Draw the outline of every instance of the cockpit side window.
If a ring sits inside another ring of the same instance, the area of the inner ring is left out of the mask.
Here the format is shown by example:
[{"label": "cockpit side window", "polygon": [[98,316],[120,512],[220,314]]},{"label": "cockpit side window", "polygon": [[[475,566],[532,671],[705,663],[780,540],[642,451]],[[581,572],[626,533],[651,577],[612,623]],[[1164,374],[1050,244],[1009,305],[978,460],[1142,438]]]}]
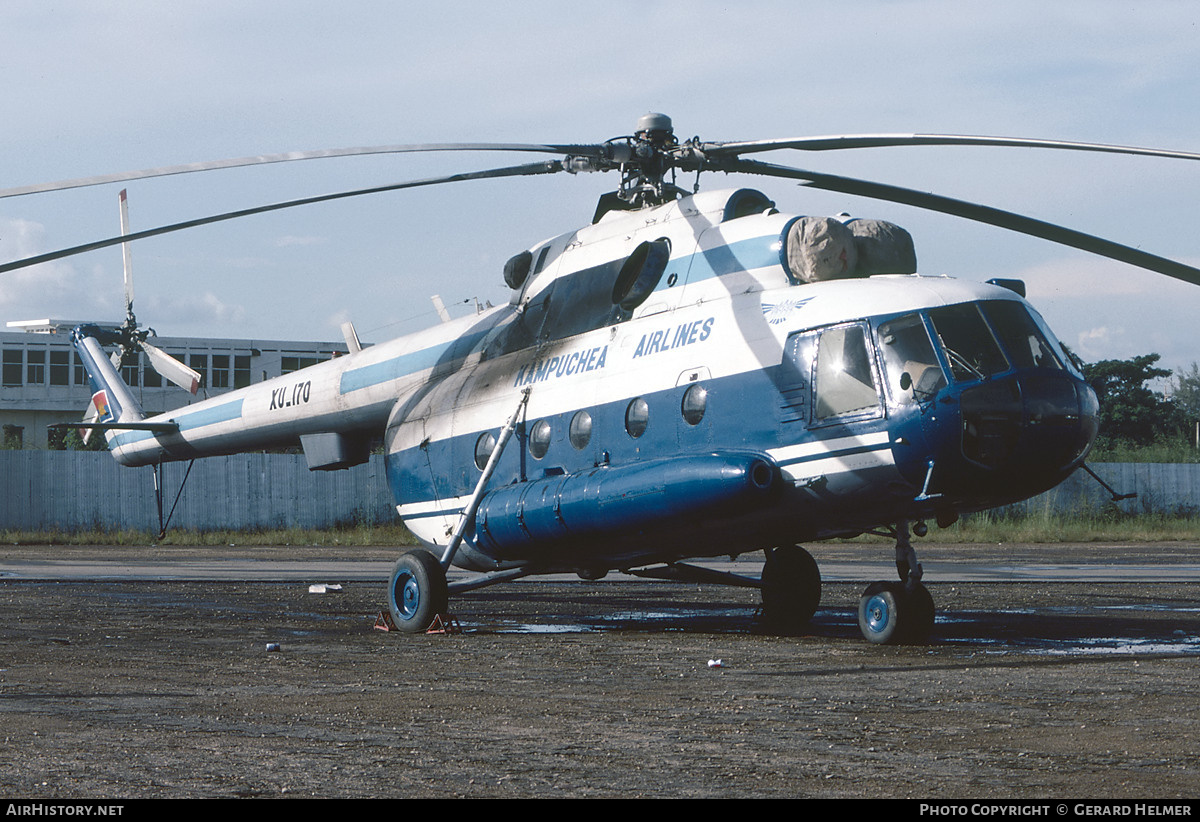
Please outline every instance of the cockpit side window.
[{"label": "cockpit side window", "polygon": [[881,414],[879,395],[874,376],[864,328],[858,325],[831,328],[822,332],[818,343],[815,367],[815,390],[814,419],[819,421],[851,415]]},{"label": "cockpit side window", "polygon": [[1008,362],[983,318],[976,304],[957,304],[929,310],[929,316],[947,358],[953,378],[957,381],[968,381],[984,379],[1008,369]]},{"label": "cockpit side window", "polygon": [[890,397],[896,404],[910,404],[930,401],[948,383],[936,355],[926,327],[919,314],[910,314],[879,324],[878,335]]},{"label": "cockpit side window", "polygon": [[1062,365],[1049,343],[1023,305],[1016,301],[987,301],[981,305],[985,315],[1017,368],[1039,368],[1062,369]]}]

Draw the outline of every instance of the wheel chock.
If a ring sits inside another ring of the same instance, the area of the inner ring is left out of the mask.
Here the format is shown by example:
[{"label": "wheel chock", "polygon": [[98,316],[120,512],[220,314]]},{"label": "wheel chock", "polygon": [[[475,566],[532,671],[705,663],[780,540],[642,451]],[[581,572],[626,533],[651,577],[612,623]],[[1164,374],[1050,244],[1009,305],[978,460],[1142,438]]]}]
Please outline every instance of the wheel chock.
[{"label": "wheel chock", "polygon": [[[460,624],[452,614],[436,614],[432,624],[425,634],[461,634],[462,630]],[[388,632],[399,630],[392,619],[389,612],[381,612],[377,615],[374,625],[374,629]]]},{"label": "wheel chock", "polygon": [[377,630],[386,631],[393,631],[397,630],[389,612],[380,612],[377,616],[373,627]]},{"label": "wheel chock", "polygon": [[461,634],[462,630],[460,625],[457,620],[452,614],[436,614],[430,628],[424,633],[429,634]]}]

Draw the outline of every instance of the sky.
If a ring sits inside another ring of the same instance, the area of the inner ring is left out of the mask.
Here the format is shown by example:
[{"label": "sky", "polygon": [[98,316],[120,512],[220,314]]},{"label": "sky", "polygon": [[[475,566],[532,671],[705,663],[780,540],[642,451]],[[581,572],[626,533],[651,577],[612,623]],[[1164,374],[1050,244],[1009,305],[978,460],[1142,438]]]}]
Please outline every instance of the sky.
[{"label": "sky", "polygon": [[[199,2],[7,0],[0,9],[0,188],[196,161],[325,148],[432,142],[594,142],[631,133],[639,116],[653,110],[671,115],[678,136],[725,141],[840,134],[907,132],[997,135],[1135,145],[1200,152],[1200,5],[1187,0],[1054,2],[768,2],[444,3],[203,0]],[[618,184],[615,175],[560,175],[444,185],[293,209],[141,241],[132,250],[137,319],[164,335],[339,341],[341,322],[352,319],[364,343],[375,343],[434,324],[433,293],[460,315],[479,301],[504,302],[503,262],[524,248],[589,222],[598,197]],[[1178,370],[1200,359],[1200,288],[1041,240],[905,206],[810,190],[786,181],[708,174],[702,188],[759,187],[787,213],[845,213],[894,221],[913,233],[921,273],[971,279],[1018,278],[1058,336],[1088,362],[1158,353],[1164,366]],[[1200,162],[1026,149],[907,147],[819,153],[779,152],[758,159],[915,188],[1015,211],[1199,266]],[[366,157],[299,162],[127,183],[133,230],[281,200],[443,174],[528,162],[537,156],[487,153]],[[0,276],[0,319],[121,319],[123,311],[121,251],[116,247]],[[0,262],[118,234],[118,184],[0,200]]]}]

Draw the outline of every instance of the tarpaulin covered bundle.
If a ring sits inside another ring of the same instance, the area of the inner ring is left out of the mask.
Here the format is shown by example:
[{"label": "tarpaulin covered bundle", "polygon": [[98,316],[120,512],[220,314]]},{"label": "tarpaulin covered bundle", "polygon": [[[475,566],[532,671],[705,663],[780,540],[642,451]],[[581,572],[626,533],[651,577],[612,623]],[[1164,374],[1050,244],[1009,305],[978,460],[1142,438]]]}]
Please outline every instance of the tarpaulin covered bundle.
[{"label": "tarpaulin covered bundle", "polygon": [[863,219],[853,219],[846,222],[831,217],[800,217],[793,222],[787,231],[786,254],[788,268],[797,280],[805,282],[870,276],[878,274],[906,274],[916,272],[916,257],[911,235],[904,229],[886,221]]}]

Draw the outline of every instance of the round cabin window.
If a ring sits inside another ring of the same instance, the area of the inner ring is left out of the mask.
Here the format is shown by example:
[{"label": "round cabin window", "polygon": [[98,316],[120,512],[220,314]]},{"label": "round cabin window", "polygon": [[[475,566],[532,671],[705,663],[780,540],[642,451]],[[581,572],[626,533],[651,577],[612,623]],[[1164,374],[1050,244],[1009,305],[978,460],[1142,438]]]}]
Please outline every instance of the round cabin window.
[{"label": "round cabin window", "polygon": [[482,471],[486,466],[492,452],[495,448],[496,444],[496,438],[491,432],[485,432],[478,437],[476,444],[474,458],[477,468]]},{"label": "round cabin window", "polygon": [[695,384],[688,388],[683,397],[681,407],[682,416],[688,425],[695,426],[702,420],[706,412],[707,400],[707,390],[703,385]]},{"label": "round cabin window", "polygon": [[571,445],[577,450],[581,450],[589,445],[592,432],[592,418],[589,412],[581,410],[574,415],[570,423],[568,434]]},{"label": "round cabin window", "polygon": [[528,446],[530,454],[536,459],[542,459],[547,453],[551,443],[552,429],[550,424],[545,420],[539,420],[532,428],[530,432]]},{"label": "round cabin window", "polygon": [[641,437],[645,432],[648,426],[649,416],[648,405],[643,398],[638,397],[629,403],[625,416],[625,427],[628,434],[635,439]]}]

